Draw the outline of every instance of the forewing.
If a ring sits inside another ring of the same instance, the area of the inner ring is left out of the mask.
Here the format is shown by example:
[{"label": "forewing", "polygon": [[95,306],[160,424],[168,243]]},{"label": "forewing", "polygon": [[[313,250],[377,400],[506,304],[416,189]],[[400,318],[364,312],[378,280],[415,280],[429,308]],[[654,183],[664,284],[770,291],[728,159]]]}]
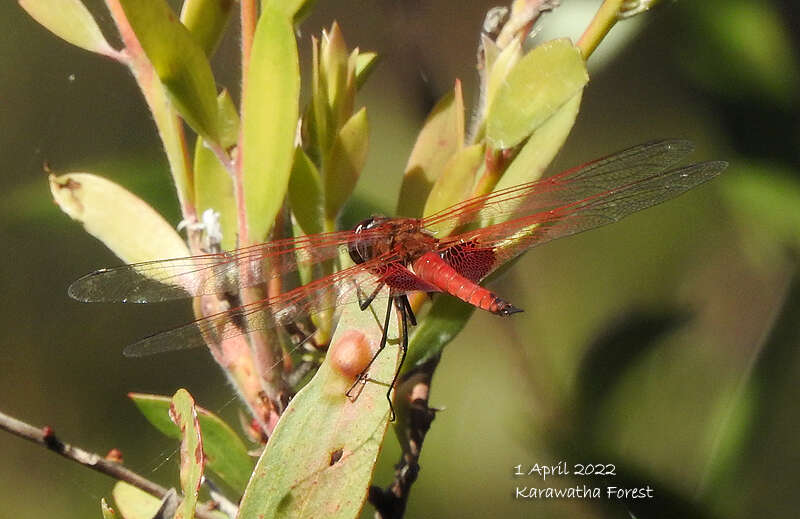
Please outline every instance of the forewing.
[{"label": "forewing", "polygon": [[487,274],[527,249],[555,239],[575,234],[617,221],[633,213],[664,202],[716,177],[728,166],[726,162],[719,161],[695,164],[634,181],[559,207],[462,234],[442,243],[443,248],[452,247],[459,243],[469,243],[476,250],[494,251],[494,264]]},{"label": "forewing", "polygon": [[147,262],[99,270],[77,280],[68,288],[69,296],[84,302],[131,302],[142,303],[157,302],[203,295],[224,294],[237,294],[241,288],[261,284],[268,280],[297,270],[299,266],[309,266],[334,259],[347,250],[355,239],[365,242],[378,237],[381,231],[377,229],[356,235],[350,231],[335,232],[274,241],[239,249],[229,252]]},{"label": "forewing", "polygon": [[515,217],[522,217],[558,209],[648,178],[666,171],[687,156],[693,149],[692,143],[684,140],[665,140],[642,144],[539,181],[523,184],[467,200],[426,218],[422,222],[424,228],[435,234],[441,234],[455,227],[477,224],[483,227]]},{"label": "forewing", "polygon": [[[396,276],[401,271],[409,272],[400,264],[381,257],[362,264],[353,266],[275,297],[235,308],[197,320],[180,327],[153,335],[128,346],[125,350],[126,356],[140,356],[204,346],[207,342],[216,343],[248,333],[292,324],[306,317],[313,316],[342,305],[362,300],[383,286],[389,276]],[[393,288],[393,293],[397,294],[406,292]],[[412,286],[408,291],[416,289]]]}]

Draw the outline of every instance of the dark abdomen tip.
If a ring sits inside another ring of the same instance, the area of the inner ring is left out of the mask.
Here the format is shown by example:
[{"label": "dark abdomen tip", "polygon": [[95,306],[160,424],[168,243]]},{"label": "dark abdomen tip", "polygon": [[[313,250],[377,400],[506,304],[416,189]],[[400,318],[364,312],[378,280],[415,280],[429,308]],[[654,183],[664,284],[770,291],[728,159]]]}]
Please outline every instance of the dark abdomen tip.
[{"label": "dark abdomen tip", "polygon": [[489,310],[493,313],[497,315],[504,316],[508,316],[516,313],[523,312],[523,309],[518,308],[508,302],[504,300],[499,298],[495,298]]}]

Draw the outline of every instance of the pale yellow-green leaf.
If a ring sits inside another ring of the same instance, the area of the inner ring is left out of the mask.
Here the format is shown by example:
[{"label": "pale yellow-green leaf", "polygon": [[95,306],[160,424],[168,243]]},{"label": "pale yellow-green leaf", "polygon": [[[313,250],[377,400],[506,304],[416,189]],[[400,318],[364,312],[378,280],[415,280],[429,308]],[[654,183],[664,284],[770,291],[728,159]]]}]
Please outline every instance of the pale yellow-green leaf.
[{"label": "pale yellow-green leaf", "polygon": [[175,425],[179,428],[181,437],[180,450],[180,480],[183,493],[183,499],[173,519],[194,519],[199,489],[202,483],[205,460],[202,439],[197,413],[193,399],[187,390],[180,388],[173,397],[169,409],[169,415]]},{"label": "pale yellow-green leaf", "polygon": [[101,241],[125,263],[133,263],[166,258],[184,257],[190,254],[183,240],[171,226],[149,205],[119,185],[96,175],[85,173],[71,173],[59,176],[51,175],[49,179],[52,196],[61,209],[71,217],[83,224],[87,231]]},{"label": "pale yellow-green leaf", "polygon": [[324,195],[322,183],[318,170],[301,148],[297,147],[289,186],[289,199],[292,211],[299,226],[305,235],[323,232],[324,216]]},{"label": "pale yellow-green leaf", "polygon": [[378,61],[378,55],[374,52],[364,52],[357,55],[355,72],[356,88],[361,88],[373,70]]},{"label": "pale yellow-green leaf", "polygon": [[[272,519],[310,517],[341,518],[357,517],[363,505],[389,418],[389,408],[386,398],[386,386],[370,382],[362,387],[357,399],[353,402],[344,395],[353,380],[334,368],[330,350],[328,357],[312,380],[293,399],[282,417],[257,465],[241,503],[238,518],[245,519],[268,517]],[[357,331],[374,350],[379,341],[386,299],[378,299],[376,316],[371,310],[361,311],[356,303],[345,307],[332,342],[335,349],[347,332]],[[386,383],[391,381],[397,364],[398,346],[392,338],[397,336],[397,327],[394,321],[390,327],[390,343],[369,370],[370,377]],[[359,366],[351,366],[351,373],[359,370]]]},{"label": "pale yellow-green leaf", "polygon": [[20,6],[39,23],[53,33],[71,44],[92,52],[110,56],[116,54],[115,50],[108,44],[90,12],[80,0],[19,0]]},{"label": "pale yellow-green leaf", "polygon": [[328,156],[324,163],[324,181],[326,218],[333,221],[352,192],[366,161],[369,136],[369,132],[366,108],[362,108],[348,120],[336,136]]},{"label": "pale yellow-green leaf", "polygon": [[186,121],[196,132],[212,142],[218,142],[218,114],[216,86],[211,68],[204,51],[192,35],[180,21],[165,0],[150,0],[146,2],[135,0],[118,0],[140,44],[167,90],[176,109]]},{"label": "pale yellow-green leaf", "polygon": [[582,90],[559,108],[554,115],[532,133],[528,140],[506,170],[494,190],[499,190],[540,179],[546,169],[562,147],[570,133],[579,111],[582,98]]},{"label": "pale yellow-green leaf", "polygon": [[421,215],[428,195],[435,181],[441,174],[445,165],[452,155],[463,147],[464,139],[464,108],[460,82],[456,81],[454,90],[438,101],[427,118],[418,136],[406,166],[398,202],[397,212],[399,216],[417,217]]},{"label": "pale yellow-green leaf", "polygon": [[250,244],[264,241],[273,224],[287,191],[294,153],[294,141],[298,117],[299,89],[299,68],[297,50],[291,16],[268,4],[260,16],[253,44],[246,90],[244,94],[242,119],[243,137],[243,149],[237,150],[241,155]]},{"label": "pale yellow-green leaf", "polygon": [[115,485],[112,491],[112,495],[118,511],[124,519],[152,519],[160,508],[161,502],[159,499],[129,484],[119,480]]},{"label": "pale yellow-green leaf", "polygon": [[329,31],[324,31],[320,46],[320,80],[326,91],[326,97],[328,104],[328,114],[331,119],[330,129],[338,129],[351,114],[355,90],[355,86],[348,83],[348,64],[350,57],[344,37],[338,25],[335,21]]},{"label": "pale yellow-green leaf", "polygon": [[[574,97],[560,107],[552,117],[536,129],[509,166],[495,187],[495,191],[538,180],[542,177],[547,168],[562,147],[570,133],[579,111],[583,91],[579,91]],[[481,223],[485,226],[499,222],[490,218]],[[507,208],[506,216],[512,214],[510,204]]]},{"label": "pale yellow-green leaf", "polygon": [[483,160],[484,154],[484,144],[476,144],[463,148],[454,154],[445,166],[443,172],[434,185],[427,199],[423,216],[428,216],[466,199],[472,192],[475,180],[475,175]]},{"label": "pale yellow-green leaf", "polygon": [[186,0],[183,4],[180,17],[181,21],[187,28],[198,43],[209,57],[212,56],[224,32],[236,5],[232,0]]},{"label": "pale yellow-green leaf", "polygon": [[223,90],[219,95],[217,99],[219,128],[219,139],[220,143],[224,149],[229,149],[237,143],[240,129],[240,119],[235,105],[227,90]]},{"label": "pale yellow-green leaf", "polygon": [[499,53],[491,65],[487,84],[486,101],[486,106],[489,107],[494,100],[497,92],[500,87],[506,80],[509,74],[517,64],[522,57],[522,47],[519,39],[515,38],[510,44]]},{"label": "pale yellow-green leaf", "polygon": [[487,125],[487,137],[491,145],[496,148],[509,148],[518,144],[552,116],[565,103],[581,90],[588,81],[588,74],[579,50],[567,39],[558,39],[541,44],[521,59],[508,75],[498,90],[492,103],[489,107]]},{"label": "pale yellow-green leaf", "polygon": [[320,60],[320,41],[312,35],[312,67],[311,90],[311,100],[309,104],[308,113],[303,122],[306,127],[306,149],[310,157],[316,164],[320,163],[324,154],[328,150],[332,125],[328,107],[327,89],[323,82]]},{"label": "pale yellow-green leaf", "polygon": [[195,202],[198,215],[202,215],[209,208],[220,214],[220,224],[222,231],[222,241],[221,245],[224,250],[230,250],[237,247],[237,210],[231,175],[219,161],[214,153],[205,145],[203,140],[199,137],[196,143],[194,157],[195,181]]}]

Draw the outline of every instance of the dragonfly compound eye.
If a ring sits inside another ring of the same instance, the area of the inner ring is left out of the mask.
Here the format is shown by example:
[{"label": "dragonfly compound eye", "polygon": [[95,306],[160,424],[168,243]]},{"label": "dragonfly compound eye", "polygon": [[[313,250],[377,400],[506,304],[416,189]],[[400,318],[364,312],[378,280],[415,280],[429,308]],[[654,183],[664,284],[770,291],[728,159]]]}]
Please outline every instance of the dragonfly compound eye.
[{"label": "dragonfly compound eye", "polygon": [[[363,263],[371,258],[373,254],[373,248],[371,244],[368,240],[364,239],[358,240],[358,239],[349,244],[349,253],[352,260],[357,264]],[[358,235],[365,231],[370,229],[376,225],[376,220],[373,216],[360,222],[354,229],[354,234]]]}]

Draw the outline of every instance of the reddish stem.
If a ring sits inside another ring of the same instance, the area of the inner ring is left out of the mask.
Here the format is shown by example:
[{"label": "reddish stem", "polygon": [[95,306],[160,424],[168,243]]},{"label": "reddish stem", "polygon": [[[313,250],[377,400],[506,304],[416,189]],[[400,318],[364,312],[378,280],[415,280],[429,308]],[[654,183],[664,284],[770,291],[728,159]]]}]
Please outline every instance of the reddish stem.
[{"label": "reddish stem", "polygon": [[[243,122],[246,117],[244,100],[246,96],[249,72],[249,66],[258,15],[257,0],[241,0],[240,4],[241,40],[241,72],[242,76],[241,107],[241,118]],[[240,130],[236,156],[234,158],[233,168],[234,176],[234,188],[237,208],[238,236],[240,245],[249,245],[250,242],[246,208],[242,166],[243,162],[243,155],[246,151],[243,145],[243,131]]]},{"label": "reddish stem", "polygon": [[[156,110],[152,103],[150,84],[155,81],[159,81],[154,70],[125,14],[124,10],[118,0],[105,0],[121,38],[125,48],[118,53],[126,58],[124,62],[131,70],[138,85],[152,113]],[[179,136],[180,144],[180,159],[189,184],[185,187],[191,192],[193,179],[190,156],[183,125],[179,117],[175,114],[173,123]],[[180,189],[176,189],[183,219],[190,224],[197,221],[196,209],[191,201],[182,193]],[[191,250],[199,254],[199,241],[189,233]],[[173,177],[181,176],[180,171],[174,171],[175,167],[173,161],[177,158],[173,155],[169,165],[173,168]],[[165,146],[165,151],[170,159],[170,153]],[[162,128],[158,128],[160,133]]]}]

